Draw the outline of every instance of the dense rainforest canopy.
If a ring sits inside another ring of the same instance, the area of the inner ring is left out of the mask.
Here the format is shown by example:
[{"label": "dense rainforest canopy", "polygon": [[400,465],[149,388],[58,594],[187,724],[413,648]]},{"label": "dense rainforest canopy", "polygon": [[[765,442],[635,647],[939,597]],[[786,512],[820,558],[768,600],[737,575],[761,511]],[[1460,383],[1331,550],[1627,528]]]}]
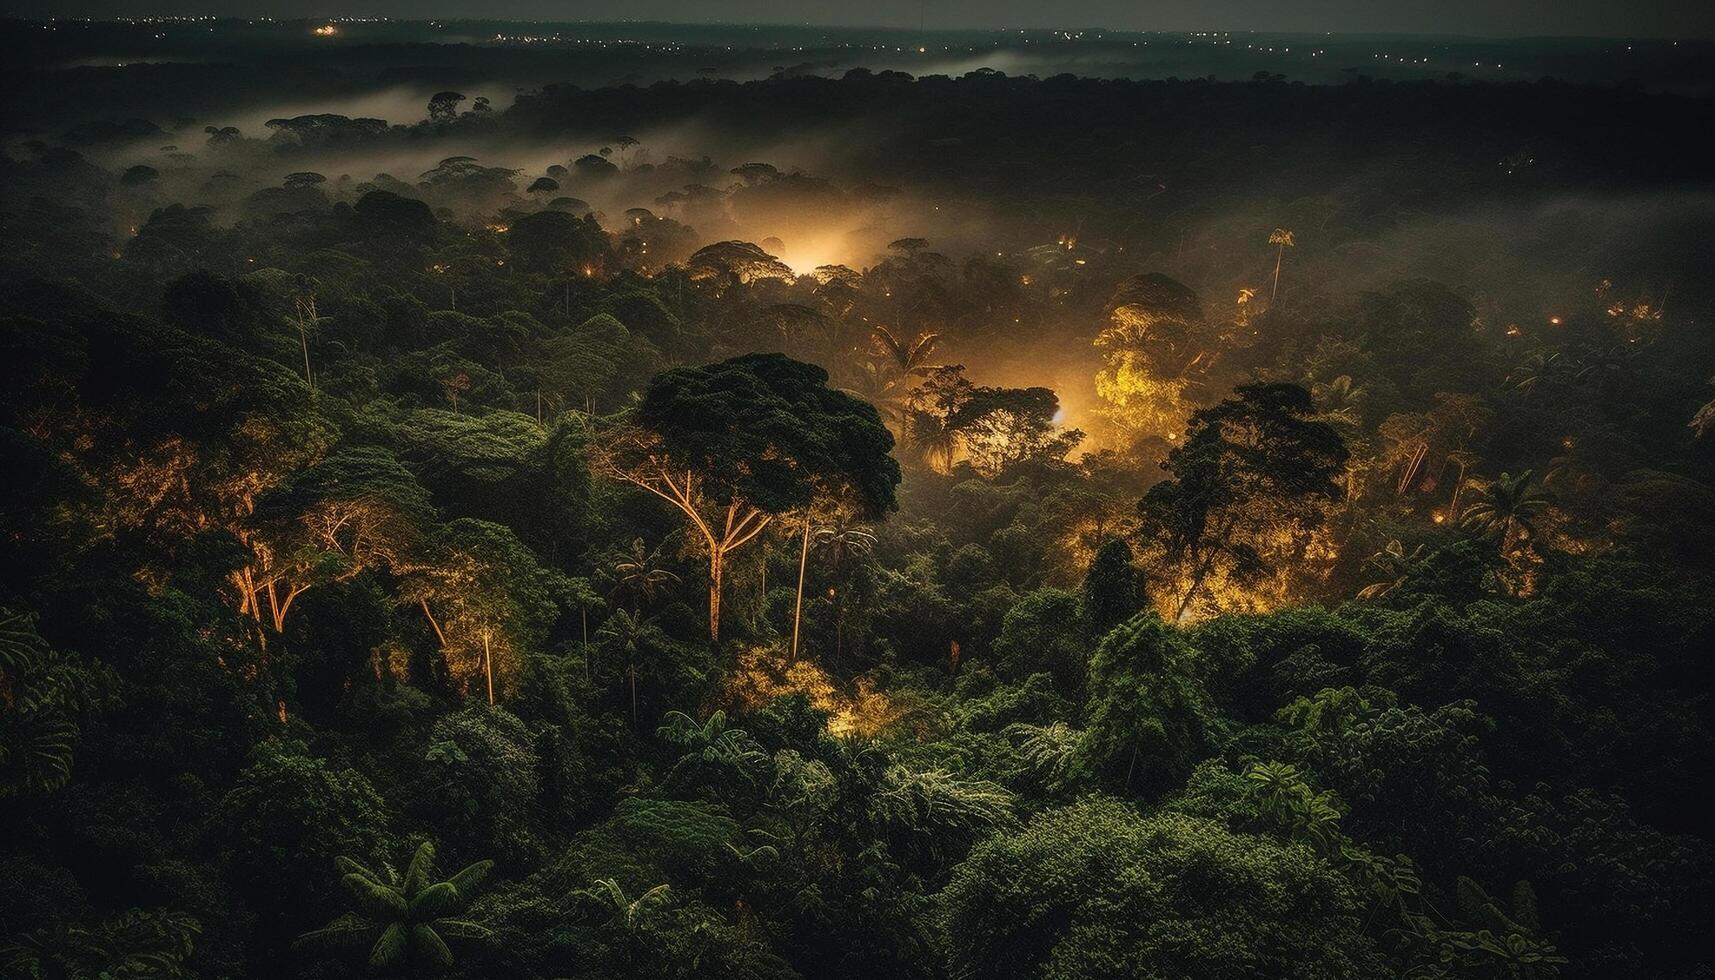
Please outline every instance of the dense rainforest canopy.
[{"label": "dense rainforest canopy", "polygon": [[75,120],[7,135],[0,321],[0,974],[23,977],[1028,978],[1708,978],[1715,858],[1698,784],[1715,765],[1715,288],[1711,171],[1686,143],[1712,114],[1705,100],[1559,84],[1129,81],[856,71],[839,80],[781,73],[769,80],[530,90],[507,105],[439,84],[408,123],[310,111],[251,125],[213,119]]}]

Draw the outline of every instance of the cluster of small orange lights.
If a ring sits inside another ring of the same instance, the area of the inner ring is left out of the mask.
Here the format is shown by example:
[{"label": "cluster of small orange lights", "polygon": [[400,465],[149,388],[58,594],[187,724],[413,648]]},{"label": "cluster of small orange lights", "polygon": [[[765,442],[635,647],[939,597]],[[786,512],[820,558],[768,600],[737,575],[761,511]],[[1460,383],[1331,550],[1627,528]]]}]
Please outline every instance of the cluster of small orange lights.
[{"label": "cluster of small orange lights", "polygon": [[331,37],[338,33],[337,28],[331,24],[327,24],[313,28],[313,34],[319,37]]}]

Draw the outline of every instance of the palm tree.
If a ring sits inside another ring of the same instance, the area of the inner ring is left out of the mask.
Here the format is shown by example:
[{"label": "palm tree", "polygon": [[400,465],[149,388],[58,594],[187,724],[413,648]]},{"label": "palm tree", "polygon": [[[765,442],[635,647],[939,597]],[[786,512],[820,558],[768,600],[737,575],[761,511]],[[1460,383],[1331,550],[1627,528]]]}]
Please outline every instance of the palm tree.
[{"label": "palm tree", "polygon": [[[1708,430],[1715,427],[1715,400],[1711,400],[1700,407],[1687,425],[1694,430],[1696,438],[1701,439]],[[1715,384],[1715,378],[1711,378],[1710,384]]]},{"label": "palm tree", "polygon": [[926,376],[936,368],[929,360],[942,338],[939,333],[919,333],[915,339],[908,342],[885,326],[876,325],[873,329],[872,336],[876,352],[892,361],[902,376]]},{"label": "palm tree", "polygon": [[934,471],[945,474],[951,472],[960,441],[960,433],[953,423],[951,415],[912,407],[907,413],[904,426],[904,441],[919,454],[923,461]]},{"label": "palm tree", "polygon": [[648,917],[647,912],[671,899],[670,885],[665,883],[650,888],[634,900],[629,898],[616,880],[611,878],[594,880],[589,888],[574,892],[574,897],[580,897],[612,912],[607,924],[622,932],[625,940],[626,975],[641,975],[636,964],[640,932]]},{"label": "palm tree", "polygon": [[1367,390],[1348,375],[1341,375],[1326,383],[1315,383],[1312,387],[1313,398],[1319,409],[1318,419],[1335,425],[1348,431],[1361,427],[1363,419],[1363,403],[1367,395]]},{"label": "palm tree", "polygon": [[445,939],[484,939],[492,934],[487,928],[471,920],[453,917],[468,905],[495,862],[486,860],[473,863],[446,880],[435,881],[436,849],[428,840],[417,848],[402,879],[392,867],[383,865],[383,875],[346,856],[336,859],[345,886],[355,897],[358,908],[299,938],[295,945],[368,945],[368,966],[374,970],[403,969],[412,972],[429,973],[451,968],[454,959]]},{"label": "palm tree", "polygon": [[1240,327],[1249,326],[1249,318],[1250,304],[1255,296],[1255,290],[1248,287],[1241,287],[1238,292],[1235,304],[1235,319]]},{"label": "palm tree", "polygon": [[652,601],[660,587],[680,580],[677,575],[660,564],[660,545],[652,550],[646,549],[642,537],[634,538],[629,550],[612,568],[618,587],[631,593],[634,599],[634,609],[640,609],[645,602]]},{"label": "palm tree", "polygon": [[852,385],[844,389],[848,393],[873,405],[882,417],[883,421],[891,426],[899,424],[905,412],[906,387],[893,362],[869,360],[859,366],[853,380]]},{"label": "palm tree", "polygon": [[634,900],[629,899],[615,879],[599,879],[583,892],[584,895],[611,909],[613,913],[612,923],[620,925],[628,932],[634,932],[641,923],[643,915],[654,906],[666,901],[670,896],[670,885],[665,883],[650,888]]},{"label": "palm tree", "polygon": [[735,771],[747,782],[754,783],[769,758],[758,742],[742,728],[728,726],[726,713],[722,710],[715,710],[706,721],[701,723],[686,713],[675,710],[667,713],[657,731],[658,737],[680,749],[681,756],[661,782],[663,786],[675,786],[700,767],[714,767],[724,771]]},{"label": "palm tree", "polygon": [[1481,491],[1481,498],[1470,505],[1461,524],[1496,538],[1503,554],[1516,544],[1531,537],[1535,531],[1534,518],[1551,503],[1551,498],[1533,487],[1533,470],[1525,470],[1516,475],[1505,473]]},{"label": "palm tree", "polygon": [[836,646],[836,659],[843,655],[843,567],[848,556],[870,554],[876,542],[876,536],[851,520],[848,515],[841,513],[836,516],[831,524],[817,530],[815,534],[817,546],[828,550],[836,586],[830,590],[835,600]]},{"label": "palm tree", "polygon": [[617,646],[625,653],[627,666],[626,671],[629,683],[632,720],[634,729],[637,723],[637,702],[636,687],[638,654],[650,627],[650,621],[635,612],[621,609],[615,611],[598,631],[598,639],[604,640],[609,645]]},{"label": "palm tree", "polygon": [[1356,594],[1359,600],[1379,599],[1392,593],[1405,585],[1411,572],[1424,556],[1424,546],[1420,544],[1408,552],[1398,539],[1392,539],[1382,549],[1366,560],[1365,566],[1378,573],[1379,579],[1366,586]]},{"label": "palm tree", "polygon": [[1269,235],[1268,242],[1277,245],[1277,262],[1271,292],[1270,305],[1272,306],[1277,293],[1284,248],[1296,246],[1294,235],[1289,229],[1277,228]]},{"label": "palm tree", "polygon": [[1503,384],[1528,396],[1546,381],[1560,374],[1567,366],[1561,352],[1543,348],[1534,351],[1517,367],[1509,373]]}]

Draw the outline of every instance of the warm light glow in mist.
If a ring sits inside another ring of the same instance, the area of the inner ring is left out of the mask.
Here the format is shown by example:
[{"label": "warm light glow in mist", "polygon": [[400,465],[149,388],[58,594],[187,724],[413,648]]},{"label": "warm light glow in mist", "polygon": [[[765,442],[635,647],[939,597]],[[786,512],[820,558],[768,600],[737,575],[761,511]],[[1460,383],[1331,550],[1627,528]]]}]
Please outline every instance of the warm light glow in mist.
[{"label": "warm light glow in mist", "polygon": [[809,233],[801,233],[790,238],[782,237],[784,247],[777,257],[800,276],[811,275],[818,266],[840,264],[851,265],[856,268],[864,264],[852,256],[852,249],[844,231],[822,231]]}]

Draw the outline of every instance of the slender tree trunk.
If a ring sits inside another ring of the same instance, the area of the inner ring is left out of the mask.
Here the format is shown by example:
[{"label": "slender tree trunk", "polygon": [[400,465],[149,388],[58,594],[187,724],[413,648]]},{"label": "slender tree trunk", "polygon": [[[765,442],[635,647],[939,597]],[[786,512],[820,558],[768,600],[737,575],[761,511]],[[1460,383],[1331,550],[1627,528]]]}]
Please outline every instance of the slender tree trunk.
[{"label": "slender tree trunk", "polygon": [[1273,285],[1271,291],[1270,305],[1272,306],[1278,291],[1278,285],[1284,249],[1284,243],[1277,247],[1277,264],[1274,272]]},{"label": "slender tree trunk", "polygon": [[487,699],[490,706],[495,704],[494,688],[490,642],[490,632],[487,628],[483,632],[484,654],[484,666],[487,689]]},{"label": "slender tree trunk", "polygon": [[298,324],[304,360],[306,383],[314,395],[315,387],[311,370],[310,356],[307,344],[307,334],[301,319]]},{"label": "slender tree trunk", "polygon": [[447,641],[440,625],[432,613],[427,603],[426,598],[420,598],[420,606],[436,635],[441,648],[444,651],[447,647]]},{"label": "slender tree trunk", "polygon": [[1175,622],[1183,622],[1195,598],[1202,587],[1208,573],[1211,569],[1216,552],[1214,548],[1210,548],[1207,557],[1201,561],[1191,583],[1190,587],[1178,606],[1175,617]]},{"label": "slender tree trunk", "polygon": [[1174,621],[1179,622],[1183,620],[1196,596],[1201,590],[1206,579],[1220,550],[1219,545],[1213,542],[1224,542],[1231,531],[1234,521],[1230,517],[1213,538],[1198,566],[1189,589],[1180,603]]},{"label": "slender tree trunk", "polygon": [[630,692],[630,701],[632,721],[634,732],[637,727],[637,706],[636,683],[636,672],[635,663],[631,661],[628,665],[628,672]]},{"label": "slender tree trunk", "polygon": [[586,684],[590,683],[591,677],[590,650],[587,620],[587,608],[582,608],[580,613],[582,632],[583,655],[585,668]]},{"label": "slender tree trunk", "polygon": [[793,634],[789,660],[789,664],[797,661],[799,652],[801,616],[808,548],[811,526],[810,514],[807,510],[805,515],[800,558],[800,567],[797,586],[794,615]]},{"label": "slender tree trunk", "polygon": [[1449,525],[1458,525],[1458,512],[1460,496],[1466,473],[1466,464],[1461,460],[1458,461],[1459,471],[1449,508],[1448,521]]},{"label": "slender tree trunk", "polygon": [[709,628],[711,641],[718,643],[720,626],[722,578],[723,570],[724,554],[718,545],[711,547],[709,601]]}]

